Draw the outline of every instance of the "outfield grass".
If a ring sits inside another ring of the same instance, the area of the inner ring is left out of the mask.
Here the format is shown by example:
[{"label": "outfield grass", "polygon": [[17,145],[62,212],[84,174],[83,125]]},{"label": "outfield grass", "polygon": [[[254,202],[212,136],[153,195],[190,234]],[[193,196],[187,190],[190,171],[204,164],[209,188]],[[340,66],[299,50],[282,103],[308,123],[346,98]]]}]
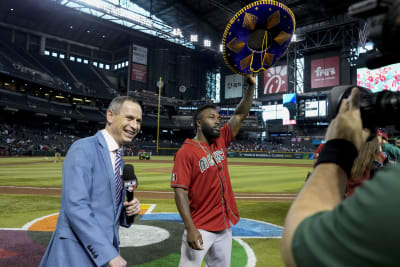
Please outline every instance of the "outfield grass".
[{"label": "outfield grass", "polygon": [[[229,165],[229,170],[233,187],[235,192],[279,192],[294,193],[298,192],[304,182],[307,172],[311,170],[311,165],[311,161],[307,160],[275,159],[247,159],[230,158],[227,160],[231,162],[252,163],[274,163],[297,164],[310,164],[309,167],[262,166],[244,165]],[[49,159],[41,157],[34,158],[0,158],[0,164],[14,164],[16,165],[0,165],[0,185],[26,186],[41,187],[61,187],[61,171],[62,163],[54,163]],[[173,164],[172,157],[165,156],[153,157],[154,160],[162,160],[166,163],[154,163],[151,161],[138,161],[136,157],[127,157],[124,159],[128,162],[135,159],[134,165],[136,174],[139,180],[139,190],[147,190],[170,191],[170,177]],[[33,162],[41,162],[39,165]],[[25,163],[23,164],[15,164],[16,163]]]}]

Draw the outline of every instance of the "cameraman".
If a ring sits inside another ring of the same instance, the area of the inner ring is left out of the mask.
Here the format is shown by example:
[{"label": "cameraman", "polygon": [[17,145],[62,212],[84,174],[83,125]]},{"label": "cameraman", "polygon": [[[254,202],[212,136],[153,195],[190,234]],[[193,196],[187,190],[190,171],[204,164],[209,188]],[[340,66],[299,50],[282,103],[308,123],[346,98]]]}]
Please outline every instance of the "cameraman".
[{"label": "cameraman", "polygon": [[343,100],[336,118],[330,123],[325,137],[326,143],[320,155],[315,169],[307,182],[298,195],[287,214],[282,242],[282,256],[286,266],[318,266],[364,266],[400,266],[400,251],[397,244],[400,239],[400,214],[399,210],[400,196],[400,165],[389,165],[376,172],[373,179],[364,183],[353,196],[343,200],[344,193],[351,168],[361,146],[365,142],[369,134],[367,130],[363,130],[359,106],[359,89],[353,88],[352,93],[348,99]]}]

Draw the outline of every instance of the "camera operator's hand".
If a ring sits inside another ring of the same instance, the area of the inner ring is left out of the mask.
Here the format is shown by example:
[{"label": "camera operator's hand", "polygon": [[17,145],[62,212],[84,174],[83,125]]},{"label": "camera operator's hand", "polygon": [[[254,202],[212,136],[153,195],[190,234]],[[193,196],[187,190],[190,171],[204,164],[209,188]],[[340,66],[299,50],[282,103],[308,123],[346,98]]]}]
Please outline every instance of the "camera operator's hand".
[{"label": "camera operator's hand", "polygon": [[330,123],[326,133],[325,140],[328,141],[334,139],[344,139],[349,141],[353,143],[358,151],[361,146],[367,139],[369,135],[369,130],[363,129],[359,105],[359,96],[360,92],[358,88],[354,87],[348,99],[344,99],[341,104],[339,111],[336,117]]}]

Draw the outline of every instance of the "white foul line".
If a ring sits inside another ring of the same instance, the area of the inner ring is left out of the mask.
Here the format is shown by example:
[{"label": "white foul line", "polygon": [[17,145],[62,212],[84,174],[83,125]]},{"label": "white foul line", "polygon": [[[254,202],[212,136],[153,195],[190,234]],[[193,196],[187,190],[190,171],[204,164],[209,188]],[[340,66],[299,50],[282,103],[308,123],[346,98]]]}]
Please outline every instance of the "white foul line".
[{"label": "white foul line", "polygon": [[254,267],[256,266],[256,262],[257,260],[253,250],[252,250],[248,244],[239,238],[235,237],[232,238],[234,239],[245,249],[247,256],[248,259],[246,267]]}]

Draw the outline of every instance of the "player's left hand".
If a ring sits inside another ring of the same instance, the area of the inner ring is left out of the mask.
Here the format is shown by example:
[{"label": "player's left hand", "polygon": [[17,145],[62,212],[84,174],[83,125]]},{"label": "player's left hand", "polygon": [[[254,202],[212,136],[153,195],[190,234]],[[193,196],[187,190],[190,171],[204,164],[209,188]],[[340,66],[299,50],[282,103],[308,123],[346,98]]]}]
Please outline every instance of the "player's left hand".
[{"label": "player's left hand", "polygon": [[129,202],[125,201],[124,204],[127,216],[132,216],[138,214],[139,214],[140,210],[140,201],[136,198],[133,199],[133,200]]}]

